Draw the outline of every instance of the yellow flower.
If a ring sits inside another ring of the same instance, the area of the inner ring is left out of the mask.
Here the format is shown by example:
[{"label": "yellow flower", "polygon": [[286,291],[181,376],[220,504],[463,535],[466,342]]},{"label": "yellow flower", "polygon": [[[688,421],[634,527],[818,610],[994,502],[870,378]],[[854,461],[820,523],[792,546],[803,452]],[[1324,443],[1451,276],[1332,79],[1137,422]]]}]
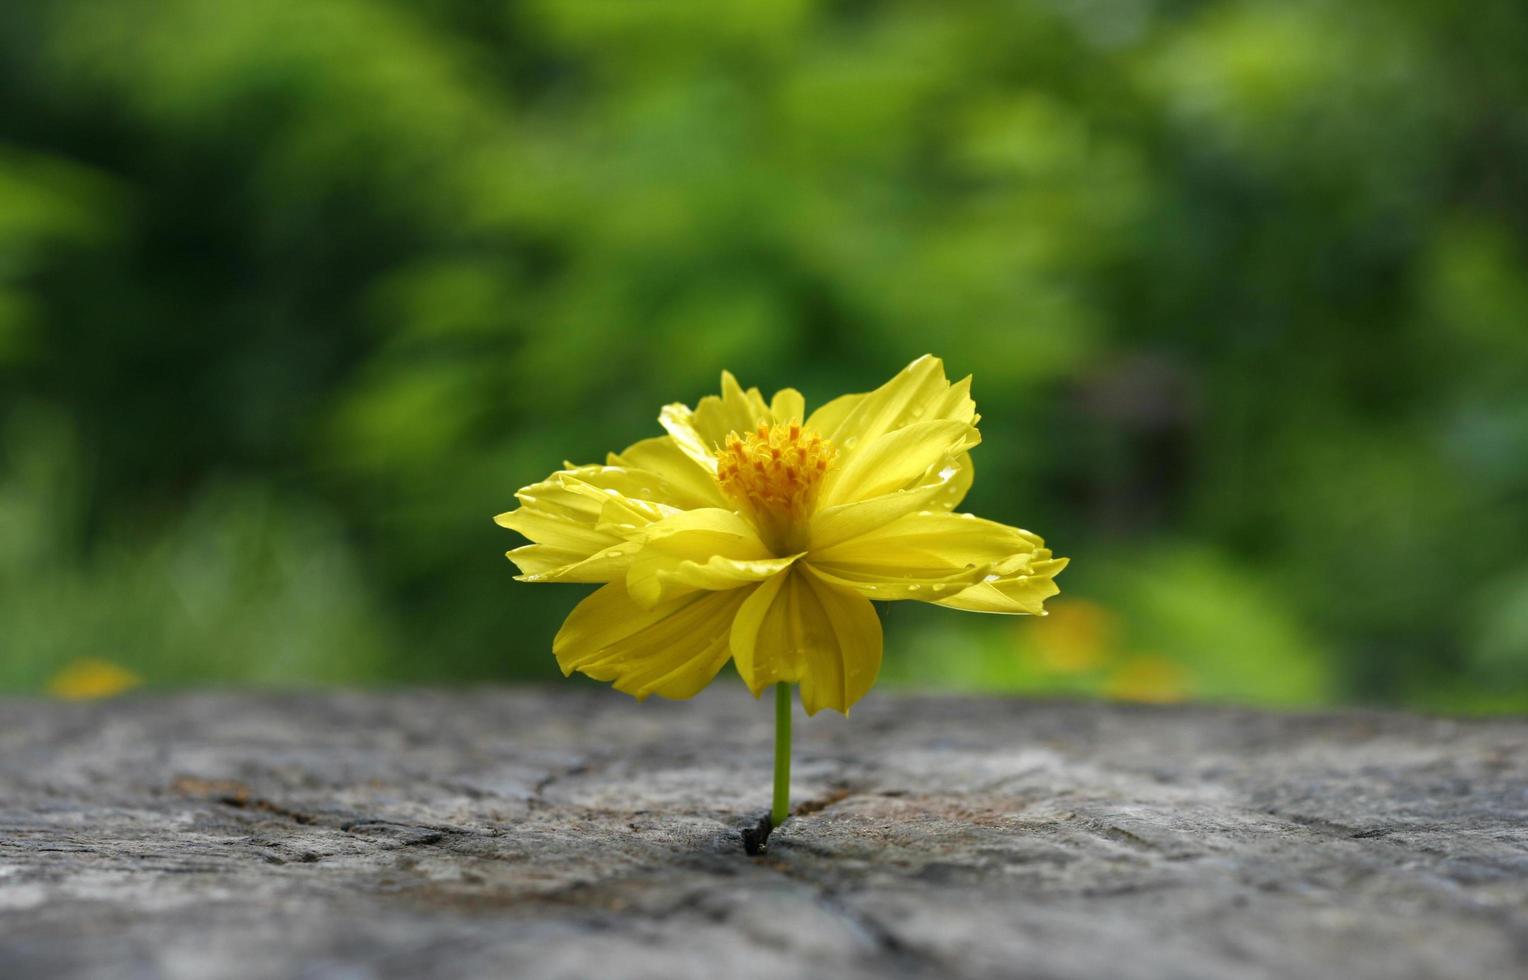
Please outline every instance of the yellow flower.
[{"label": "yellow flower", "polygon": [[940,360],[925,355],[873,392],[841,396],[807,415],[802,394],[784,388],[769,401],[723,372],[720,396],[705,397],[695,409],[672,403],[659,416],[666,435],[641,441],[599,465],[572,465],[516,493],[521,507],[495,519],[533,542],[509,552],[524,581],[605,583],[575,608],[554,640],[553,650],[565,675],[577,670],[637,697],[688,698],[706,686],[730,658],[754,695],[780,682],[797,684],[808,714],[827,707],[845,712],[873,686],[881,662],[882,632],[872,601],[918,600],[980,613],[1041,614],[1043,600],[1059,592],[1052,579],[1065,566],[1030,532],[954,511],[973,481],[969,451],[980,441],[969,379],[949,383]]},{"label": "yellow flower", "polygon": [[72,661],[48,682],[48,692],[55,697],[72,700],[107,698],[112,697],[141,684],[141,677],[113,663],[95,658],[84,658]]},{"label": "yellow flower", "polygon": [[1125,700],[1160,703],[1169,703],[1183,700],[1189,694],[1190,678],[1182,666],[1164,657],[1152,653],[1129,659],[1114,672],[1104,690],[1109,697]]}]

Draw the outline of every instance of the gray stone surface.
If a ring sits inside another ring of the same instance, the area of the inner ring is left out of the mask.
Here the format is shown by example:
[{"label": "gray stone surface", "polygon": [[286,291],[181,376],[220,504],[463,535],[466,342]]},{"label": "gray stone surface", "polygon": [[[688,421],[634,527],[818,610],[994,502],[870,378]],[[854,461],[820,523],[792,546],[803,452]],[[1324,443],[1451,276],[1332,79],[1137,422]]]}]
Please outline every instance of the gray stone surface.
[{"label": "gray stone surface", "polygon": [[1281,715],[1238,710],[904,697],[875,691],[849,721],[823,716],[799,724],[794,793],[801,810],[759,859],[742,855],[737,830],[767,806],[771,708],[721,684],[689,704],[636,704],[613,692],[570,686],[554,690],[142,697],[88,705],[0,700],[0,976],[109,977],[954,977],[1523,977],[1528,942],[1528,721],[1465,722],[1385,714]]}]

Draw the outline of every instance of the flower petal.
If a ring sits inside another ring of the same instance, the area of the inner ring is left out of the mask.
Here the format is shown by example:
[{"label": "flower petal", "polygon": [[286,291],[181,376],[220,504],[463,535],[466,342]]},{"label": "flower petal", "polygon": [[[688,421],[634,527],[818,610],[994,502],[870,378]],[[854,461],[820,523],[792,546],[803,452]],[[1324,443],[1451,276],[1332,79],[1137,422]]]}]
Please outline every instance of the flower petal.
[{"label": "flower petal", "polygon": [[839,466],[829,470],[819,496],[819,507],[827,507],[878,496],[922,482],[930,468],[951,457],[958,457],[980,442],[979,430],[965,422],[954,420],[918,421],[886,432],[863,444]]},{"label": "flower petal", "polygon": [[775,682],[799,683],[803,706],[809,715],[827,707],[846,713],[872,686],[880,668],[882,648],[881,625],[872,603],[852,592],[836,589],[802,565],[761,584],[743,604],[733,622],[730,645],[739,672],[756,696]]},{"label": "flower petal", "polygon": [[743,389],[731,373],[724,370],[721,375],[721,396],[708,396],[700,400],[694,413],[697,430],[713,448],[719,446],[730,432],[747,432],[770,419],[770,410],[757,388]]},{"label": "flower petal", "polygon": [[607,460],[608,465],[632,470],[653,479],[637,488],[651,490],[640,494],[643,498],[685,509],[700,507],[723,506],[727,503],[716,482],[713,470],[699,463],[683,451],[672,436],[664,435],[641,441],[628,447],[619,454],[610,454]]},{"label": "flower petal", "polygon": [[1028,531],[968,514],[923,511],[908,515],[861,535],[812,552],[812,561],[851,565],[944,568],[994,564],[1016,556],[1029,556],[1044,547],[1042,539]]},{"label": "flower petal", "polygon": [[696,427],[693,410],[681,403],[672,403],[663,407],[660,412],[659,421],[679,449],[694,462],[709,472],[715,473],[716,464],[713,449],[700,434]]},{"label": "flower petal", "polygon": [[532,503],[494,518],[494,523],[524,535],[537,544],[545,544],[585,558],[597,551],[621,542],[622,538],[607,531],[598,531],[599,511],[594,511],[587,520],[539,506],[539,498],[532,498]]},{"label": "flower petal", "polygon": [[844,419],[867,397],[869,393],[855,393],[840,396],[818,407],[805,421],[805,426],[827,438],[836,435]]},{"label": "flower petal", "polygon": [[802,421],[805,417],[805,398],[797,389],[785,388],[776,392],[770,404],[770,412],[776,422]]},{"label": "flower petal", "polygon": [[627,539],[639,534],[649,525],[670,516],[686,512],[680,509],[641,498],[624,495],[613,486],[601,486],[570,471],[557,474],[556,479],[565,490],[585,497],[592,508],[597,508],[596,529]]},{"label": "flower petal", "polygon": [[1043,541],[1029,532],[967,514],[921,511],[903,517],[827,548],[814,551],[809,559],[813,570],[836,585],[875,600],[913,599],[933,602],[962,593],[995,573],[1015,573],[1027,567],[1033,556],[1042,549]]},{"label": "flower petal", "polygon": [[627,537],[600,522],[605,503],[569,484],[572,474],[596,475],[604,467],[580,467],[554,474],[540,483],[523,488],[516,495],[522,505],[517,510],[495,516],[495,523],[523,534],[532,543],[507,553],[519,568],[525,581],[608,581],[620,576],[636,548],[623,548]]},{"label": "flower petal", "polygon": [[712,680],[730,656],[728,640],[731,621],[749,593],[745,590],[694,593],[648,610],[632,602],[623,585],[614,582],[597,590],[574,609],[553,642],[553,651],[565,676],[576,670],[598,680],[613,681],[616,688],[641,700],[652,694],[675,699],[691,698]]},{"label": "flower petal", "polygon": [[634,601],[648,609],[679,594],[700,589],[730,589],[765,579],[789,566],[795,557],[777,559],[762,542],[751,524],[734,512],[714,507],[678,513],[648,525],[641,535],[640,546],[627,571],[626,585]]},{"label": "flower petal", "polygon": [[546,545],[530,544],[506,552],[506,556],[515,563],[521,573],[515,579],[525,582],[603,583],[618,580],[626,575],[635,549],[621,545],[615,545],[586,556],[578,553]]},{"label": "flower petal", "polygon": [[723,371],[721,378],[721,395],[702,398],[694,410],[677,403],[666,406],[661,411],[659,420],[685,454],[711,472],[715,472],[714,452],[731,432],[745,433],[753,430],[762,422],[772,421],[770,409],[757,388],[743,390],[730,372]]},{"label": "flower petal", "polygon": [[952,385],[945,377],[942,361],[927,354],[916,360],[875,391],[856,396],[851,403],[841,398],[827,404],[814,414],[809,425],[834,443],[847,456],[880,436],[915,421],[950,420],[974,425],[977,419],[974,403],[969,396],[970,377]]},{"label": "flower petal", "polygon": [[714,554],[744,560],[761,559],[774,557],[760,539],[753,525],[734,511],[722,508],[703,508],[677,513],[646,526],[642,535],[644,546],[658,546],[677,556],[703,561]]},{"label": "flower petal", "polygon": [[560,472],[539,483],[522,488],[515,494],[521,505],[517,510],[497,515],[494,519],[500,526],[517,531],[535,542],[555,546],[586,555],[619,541],[615,536],[597,529],[602,504],[568,487],[562,478],[564,473]]},{"label": "flower petal", "polygon": [[622,545],[649,524],[693,504],[695,498],[647,470],[617,465],[569,466],[541,482],[521,489],[516,495],[522,507],[495,517],[495,522],[528,537],[532,543],[507,554],[520,567],[523,581],[607,582],[623,574],[636,548]]},{"label": "flower petal", "polygon": [[1059,593],[1059,589],[1052,579],[1068,564],[1068,558],[1052,559],[1048,550],[1040,549],[1032,560],[1019,571],[1011,571],[973,586],[950,598],[939,600],[937,604],[961,610],[987,613],[1044,615],[1043,601]]},{"label": "flower petal", "polygon": [[931,504],[931,509],[951,511],[963,501],[974,482],[974,466],[970,453],[961,453],[954,462],[955,472],[949,482],[945,493],[938,496]]},{"label": "flower petal", "polygon": [[769,579],[790,567],[801,556],[747,560],[731,559],[717,555],[703,561],[676,558],[655,548],[644,548],[632,562],[627,572],[626,583],[628,591],[638,605],[650,608],[679,596],[701,590],[716,591],[737,589]]},{"label": "flower petal", "polygon": [[816,552],[884,525],[915,511],[932,509],[951,497],[958,488],[959,469],[953,456],[933,466],[915,485],[879,496],[820,509],[812,515],[809,531],[810,551]]},{"label": "flower petal", "polygon": [[944,596],[952,596],[981,582],[988,570],[984,567],[940,572],[928,569],[893,570],[870,570],[815,564],[809,566],[823,580],[835,587],[877,601],[919,600],[933,602]]}]

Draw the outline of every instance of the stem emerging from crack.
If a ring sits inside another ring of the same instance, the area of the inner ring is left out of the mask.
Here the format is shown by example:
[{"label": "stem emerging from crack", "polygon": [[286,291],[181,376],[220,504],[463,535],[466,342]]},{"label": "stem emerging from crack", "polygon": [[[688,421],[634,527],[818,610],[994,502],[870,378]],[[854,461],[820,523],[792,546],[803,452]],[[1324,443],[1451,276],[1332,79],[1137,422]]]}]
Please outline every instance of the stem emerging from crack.
[{"label": "stem emerging from crack", "polygon": [[775,758],[772,806],[770,812],[761,817],[755,826],[742,829],[741,837],[745,852],[752,857],[766,853],[768,839],[773,830],[784,824],[790,815],[789,800],[791,721],[792,708],[790,687],[786,682],[776,685],[776,703]]},{"label": "stem emerging from crack", "polygon": [[782,682],[776,685],[776,714],[773,801],[771,811],[771,824],[776,828],[782,826],[789,817],[789,797],[791,741],[791,694],[789,684]]}]

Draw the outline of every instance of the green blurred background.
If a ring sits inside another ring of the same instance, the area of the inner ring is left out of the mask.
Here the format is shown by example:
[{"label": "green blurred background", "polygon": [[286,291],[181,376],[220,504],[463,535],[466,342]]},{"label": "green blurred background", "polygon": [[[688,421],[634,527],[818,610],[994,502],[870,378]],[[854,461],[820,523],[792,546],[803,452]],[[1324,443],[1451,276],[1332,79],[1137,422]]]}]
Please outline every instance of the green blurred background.
[{"label": "green blurred background", "polygon": [[874,386],[924,351],[972,374],[985,432],[970,509],[1038,531],[1073,562],[1049,619],[1025,621],[888,605],[886,684],[1288,704],[1385,703],[1455,711],[1528,711],[1528,7],[1519,0],[1037,0],[983,3],[778,2],[734,5],[663,0],[50,0],[0,12],[0,690],[83,695],[132,685],[442,682],[553,678],[550,636],[584,589],[520,586],[502,552],[518,540],[490,523],[520,485],[654,434],[658,406],[712,392],[724,366],[753,386],[799,386],[812,401]]}]

